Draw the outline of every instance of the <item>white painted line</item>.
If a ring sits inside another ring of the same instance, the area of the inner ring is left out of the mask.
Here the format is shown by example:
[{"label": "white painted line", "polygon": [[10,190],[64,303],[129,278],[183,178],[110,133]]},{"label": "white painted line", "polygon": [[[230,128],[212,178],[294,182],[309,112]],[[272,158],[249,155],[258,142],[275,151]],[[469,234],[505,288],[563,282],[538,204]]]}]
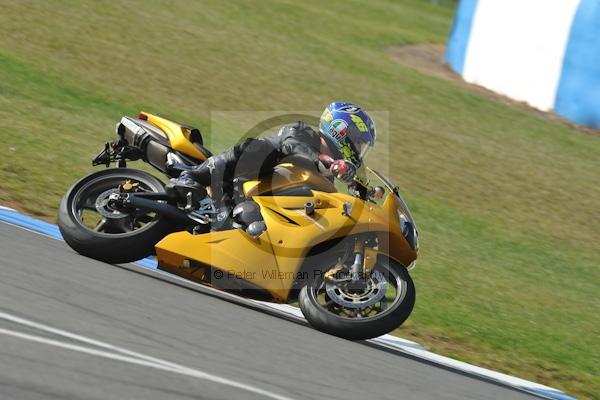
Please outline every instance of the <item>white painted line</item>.
[{"label": "white painted line", "polygon": [[2,206],[0,204],[0,210],[10,211],[14,211],[12,212],[17,211],[13,209],[8,207]]},{"label": "white painted line", "polygon": [[400,347],[404,348],[405,347],[422,350],[426,351],[426,348],[420,344],[416,342],[396,336],[390,334],[386,334],[376,338],[368,340],[371,342],[381,345],[385,346]]},{"label": "white painted line", "polygon": [[[32,335],[21,332],[0,328],[0,334],[2,334],[52,346],[96,356],[114,360],[161,370],[205,380],[246,391],[277,400],[294,400],[291,398],[284,396],[253,386],[215,375],[162,360],[152,357],[122,349],[137,356],[133,357],[114,353],[50,339],[44,337]],[[95,340],[84,338],[91,342],[102,343]]]},{"label": "white painted line", "polygon": [[[106,349],[111,351],[120,353],[148,361],[158,363],[163,363],[162,360],[151,357],[122,348],[103,342],[72,333],[22,318],[2,312],[0,312],[0,319],[6,320],[20,325],[40,330],[45,332],[50,333],[70,339],[78,341],[94,346]],[[177,365],[168,363],[164,365],[172,366]]]},{"label": "white painted line", "polygon": [[77,345],[66,342],[59,341],[39,336],[32,335],[17,331],[0,328],[0,334],[2,334],[49,345],[63,348],[112,359],[150,367],[172,371],[177,371],[180,369],[161,364],[137,358],[113,353],[106,351],[91,348]]},{"label": "white painted line", "polygon": [[267,302],[264,301],[254,300],[254,302],[258,303],[270,308],[301,318],[305,320],[305,319],[300,309],[291,305],[287,304]]}]

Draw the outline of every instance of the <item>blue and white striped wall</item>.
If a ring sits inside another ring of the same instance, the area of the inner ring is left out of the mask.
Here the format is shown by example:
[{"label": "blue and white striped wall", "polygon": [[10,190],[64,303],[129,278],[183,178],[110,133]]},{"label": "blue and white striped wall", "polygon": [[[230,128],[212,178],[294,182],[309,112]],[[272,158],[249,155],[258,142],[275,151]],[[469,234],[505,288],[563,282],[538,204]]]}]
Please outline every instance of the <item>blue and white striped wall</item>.
[{"label": "blue and white striped wall", "polygon": [[468,82],[477,84],[519,101],[524,101],[537,108],[546,111],[553,110],[560,115],[579,124],[600,128],[600,0],[460,0],[448,44],[446,59],[451,68]]}]

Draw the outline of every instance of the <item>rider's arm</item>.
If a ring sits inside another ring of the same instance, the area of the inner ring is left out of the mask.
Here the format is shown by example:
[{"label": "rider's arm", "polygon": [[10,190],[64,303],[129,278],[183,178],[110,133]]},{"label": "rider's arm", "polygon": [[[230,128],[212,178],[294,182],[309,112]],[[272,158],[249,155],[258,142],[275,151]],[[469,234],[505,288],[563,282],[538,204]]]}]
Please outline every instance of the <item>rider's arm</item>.
[{"label": "rider's arm", "polygon": [[309,126],[301,122],[285,126],[275,135],[270,138],[278,141],[283,160],[287,157],[292,157],[296,160],[300,158],[317,167],[318,171],[326,175],[333,176],[348,184],[352,183],[354,177],[356,173],[356,167],[350,162],[343,160],[335,160],[329,156],[321,153],[321,142],[320,135]]},{"label": "rider's arm", "polygon": [[320,145],[320,139],[319,134],[314,131],[311,127],[300,121],[297,123],[285,126],[278,131],[272,138],[278,141],[282,159],[289,158],[302,159],[316,167],[319,163]]}]

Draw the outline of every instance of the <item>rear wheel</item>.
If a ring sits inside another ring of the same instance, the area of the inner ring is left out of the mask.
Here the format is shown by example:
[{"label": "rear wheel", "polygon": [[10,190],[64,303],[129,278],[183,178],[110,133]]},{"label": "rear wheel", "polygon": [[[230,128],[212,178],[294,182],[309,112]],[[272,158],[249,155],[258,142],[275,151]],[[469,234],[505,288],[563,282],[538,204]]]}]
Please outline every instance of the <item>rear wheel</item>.
[{"label": "rear wheel", "polygon": [[[405,267],[394,261],[385,257],[379,257],[378,261],[370,273],[359,282],[352,282],[348,275],[342,275],[340,279],[333,279],[326,273],[313,280],[301,289],[299,296],[300,307],[307,320],[317,329],[330,334],[353,340],[369,339],[385,334],[399,327],[408,317],[412,311],[415,301],[415,290],[413,282]],[[332,266],[331,270],[337,267]]]},{"label": "rear wheel", "polygon": [[110,195],[120,191],[119,187],[126,182],[132,186],[136,192],[164,192],[164,186],[157,178],[143,171],[125,168],[100,170],[87,176],[72,186],[62,199],[58,213],[58,225],[64,239],[74,250],[83,255],[109,263],[122,263],[135,261],[153,254],[155,244],[170,232],[172,228],[171,224],[159,215],[154,213],[132,207],[126,208],[113,208],[109,199]]}]

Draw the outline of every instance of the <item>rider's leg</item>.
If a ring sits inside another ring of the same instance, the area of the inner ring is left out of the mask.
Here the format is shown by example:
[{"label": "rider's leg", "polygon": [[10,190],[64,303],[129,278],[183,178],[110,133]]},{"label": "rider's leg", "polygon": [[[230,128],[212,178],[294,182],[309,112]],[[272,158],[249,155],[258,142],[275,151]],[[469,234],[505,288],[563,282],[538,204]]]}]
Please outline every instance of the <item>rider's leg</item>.
[{"label": "rider's leg", "polygon": [[165,188],[168,194],[172,197],[183,201],[191,193],[192,199],[192,203],[195,204],[207,196],[207,192],[206,188],[210,187],[211,193],[211,197],[216,206],[219,207],[223,196],[223,183],[226,178],[227,161],[226,157],[228,152],[220,154],[211,157],[201,164],[181,173],[179,177],[169,181]]},{"label": "rider's leg", "polygon": [[218,205],[223,197],[223,188],[224,182],[231,182],[234,176],[245,176],[253,178],[257,177],[262,169],[272,168],[276,159],[276,147],[274,143],[266,138],[248,139],[241,143],[236,145],[220,154],[211,157],[201,164],[181,174],[179,178],[170,181],[166,191],[179,193],[195,189],[197,186],[210,187],[212,192],[212,199]]}]

